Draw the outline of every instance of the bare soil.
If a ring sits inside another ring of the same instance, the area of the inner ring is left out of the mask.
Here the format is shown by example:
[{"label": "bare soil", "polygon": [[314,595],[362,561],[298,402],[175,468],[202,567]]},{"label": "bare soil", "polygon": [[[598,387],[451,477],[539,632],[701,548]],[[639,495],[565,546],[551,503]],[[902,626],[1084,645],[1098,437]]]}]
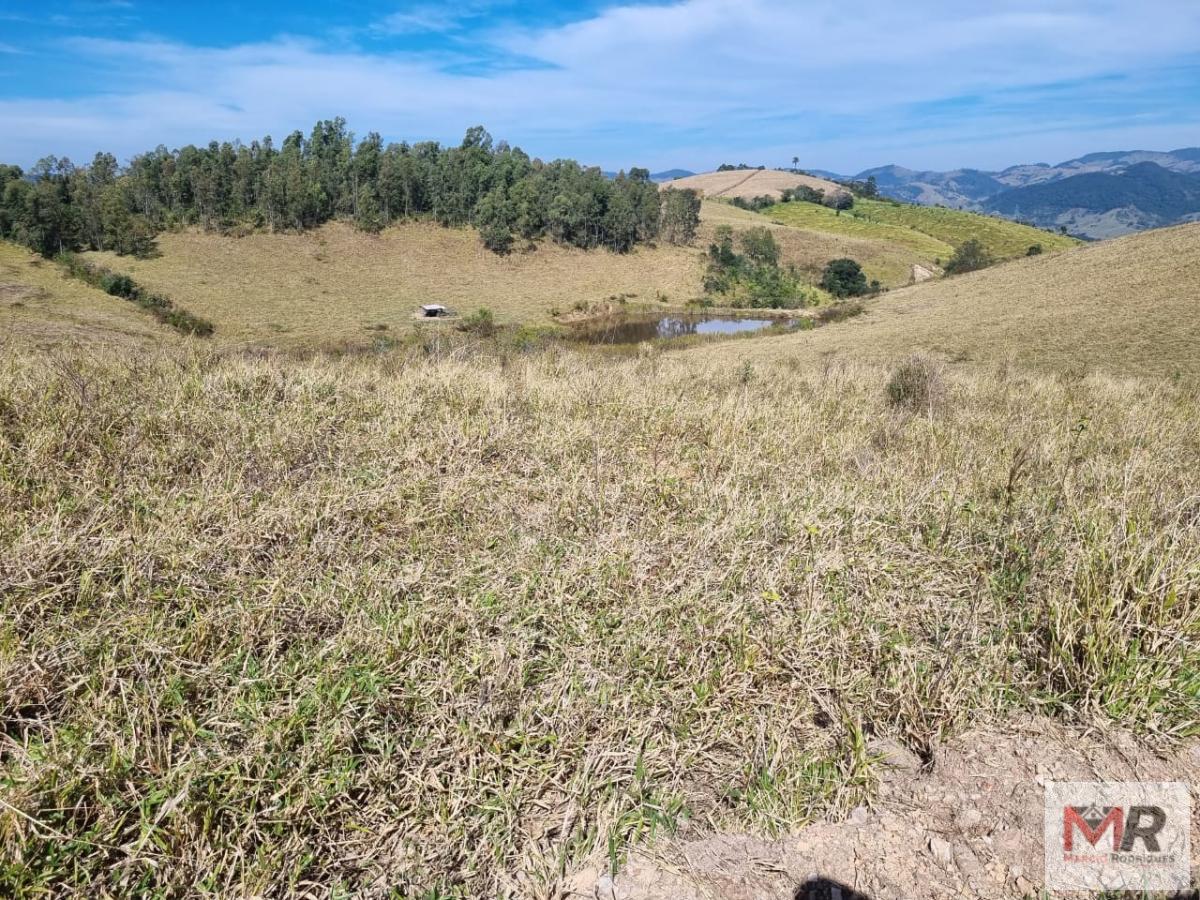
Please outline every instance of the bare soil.
[{"label": "bare soil", "polygon": [[[887,900],[903,898],[1020,898],[1043,895],[1043,785],[1048,781],[1193,781],[1200,777],[1200,742],[1192,742],[1159,754],[1123,731],[1104,735],[1067,729],[1044,721],[1033,721],[1014,732],[977,731],[938,750],[928,766],[899,746],[883,742],[874,748],[887,759],[880,789],[872,807],[857,807],[844,822],[824,821],[777,840],[730,834],[678,840],[636,856],[614,877],[597,868],[580,873],[574,882],[575,896],[615,900],[801,900],[824,898]],[[1194,810],[1192,842],[1196,845],[1200,824]]]}]

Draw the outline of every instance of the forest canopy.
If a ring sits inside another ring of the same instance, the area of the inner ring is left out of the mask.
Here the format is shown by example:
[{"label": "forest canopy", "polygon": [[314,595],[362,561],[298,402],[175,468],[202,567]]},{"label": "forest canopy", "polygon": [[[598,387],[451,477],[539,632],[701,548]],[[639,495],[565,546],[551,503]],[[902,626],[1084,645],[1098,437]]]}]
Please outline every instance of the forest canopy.
[{"label": "forest canopy", "polygon": [[187,225],[218,231],[246,227],[276,231],[302,230],[343,219],[372,234],[399,220],[430,219],[446,227],[474,225],[487,248],[506,253],[518,238],[530,241],[545,237],[573,246],[625,252],[664,233],[669,241],[690,240],[697,223],[672,221],[680,215],[698,217],[699,203],[668,203],[669,222],[664,223],[663,200],[647,169],[634,168],[611,179],[570,159],[545,163],[473,126],[456,148],[433,142],[387,144],[374,131],[357,143],[342,117],[319,122],[308,136],[296,130],[277,147],[270,137],[249,144],[224,142],[172,150],[162,147],[135,157],[122,169],[113,155],[99,152],[90,165],[74,166],[69,160],[48,157],[28,171],[0,164],[0,235],[48,256],[65,251],[91,249],[138,255],[152,253],[157,232]]}]

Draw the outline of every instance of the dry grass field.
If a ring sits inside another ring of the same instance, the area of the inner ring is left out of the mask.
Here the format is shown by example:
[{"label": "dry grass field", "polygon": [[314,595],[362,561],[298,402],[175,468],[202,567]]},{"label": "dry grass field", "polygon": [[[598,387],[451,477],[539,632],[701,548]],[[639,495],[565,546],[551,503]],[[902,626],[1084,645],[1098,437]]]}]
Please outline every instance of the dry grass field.
[{"label": "dry grass field", "polygon": [[781,833],[869,798],[882,772],[875,742],[886,738],[924,755],[963,729],[1036,713],[1100,730],[1119,723],[1164,744],[1196,731],[1200,713],[1200,396],[1192,385],[1153,381],[957,372],[909,405],[888,402],[889,370],[853,364],[812,371],[785,358],[753,364],[685,355],[613,361],[567,351],[513,358],[468,343],[439,358],[420,351],[334,358],[208,351],[196,343],[182,350],[2,355],[0,375],[0,896],[238,896],[561,897],[577,868],[619,871],[629,850],[672,834]]},{"label": "dry grass field", "polygon": [[173,332],[158,325],[150,316],[127,301],[113,297],[66,277],[55,264],[12,244],[0,241],[0,346],[44,349],[64,344],[84,344],[103,346],[158,343],[171,344],[175,339]]},{"label": "dry grass field", "polygon": [[918,351],[927,350],[947,359],[987,367],[1010,363],[1022,368],[1062,370],[1101,370],[1115,374],[1200,375],[1200,225],[1188,225],[1081,247],[1062,254],[1011,261],[976,273],[926,283],[887,294],[869,303],[867,313],[834,328],[707,349],[729,357],[764,359],[783,355],[810,364],[834,358],[888,362]]},{"label": "dry grass field", "polygon": [[216,323],[218,341],[304,346],[368,340],[384,326],[388,332],[409,331],[418,305],[440,302],[465,315],[485,306],[503,323],[549,324],[552,311],[568,312],[578,303],[600,303],[617,294],[642,302],[681,304],[702,294],[699,249],[661,245],[620,255],[601,250],[585,251],[544,242],[531,252],[501,257],[483,248],[474,229],[446,229],[430,224],[399,225],[373,238],[336,222],[305,234],[258,234],[237,238],[192,230],[161,235],[159,257],[143,261],[94,252],[85,256],[133,276],[140,282]]},{"label": "dry grass field", "polygon": [[531,252],[500,257],[482,248],[473,229],[450,230],[429,224],[401,225],[372,238],[338,223],[307,234],[259,234],[237,238],[192,230],[161,235],[159,257],[143,260],[91,252],[84,257],[131,275],[151,290],[160,291],[184,308],[215,322],[217,342],[303,348],[371,342],[381,334],[402,336],[414,327],[414,313],[421,303],[440,302],[465,315],[487,306],[502,324],[549,325],[554,312],[569,314],[579,305],[591,308],[616,296],[652,308],[679,307],[702,297],[703,253],[718,224],[729,224],[737,231],[761,225],[771,228],[781,247],[783,261],[801,267],[815,284],[829,260],[847,256],[861,261],[868,276],[893,287],[908,283],[911,265],[928,260],[902,243],[782,226],[758,214],[718,202],[703,203],[701,230],[693,247],[653,246],[622,255],[601,250],[585,251],[544,242]]},{"label": "dry grass field", "polygon": [[761,196],[769,196],[779,199],[784,189],[804,186],[823,191],[829,196],[847,191],[839,185],[821,178],[779,170],[766,169],[762,170],[737,170],[699,174],[664,183],[661,188],[691,189],[701,191],[705,197],[728,199],[738,197],[749,200]]},{"label": "dry grass field", "polygon": [[[306,236],[167,234],[157,260],[103,259],[218,324],[214,340],[183,339],[135,306],[63,278],[55,265],[0,244],[0,897],[294,896],[555,899],[663,843],[748,832],[759,846],[879,796],[887,747],[930,761],[972,727],[1003,735],[1032,715],[1072,734],[1130,730],[1145,757],[1200,732],[1200,224],[1018,261],[881,295],[862,316],[807,332],[616,357],[553,345],[534,351],[450,331],[443,342],[410,334],[412,307],[424,299],[493,309],[503,322],[547,323],[550,307],[625,293],[680,302],[700,279],[702,247],[647,249],[625,257],[548,247],[504,260],[479,249],[474,233],[413,226],[370,239],[337,225]],[[789,262],[883,253],[883,242],[772,225]],[[292,352],[347,341],[383,323],[396,345],[352,355]],[[748,228],[763,217],[706,202],[702,239],[720,222]]]}]

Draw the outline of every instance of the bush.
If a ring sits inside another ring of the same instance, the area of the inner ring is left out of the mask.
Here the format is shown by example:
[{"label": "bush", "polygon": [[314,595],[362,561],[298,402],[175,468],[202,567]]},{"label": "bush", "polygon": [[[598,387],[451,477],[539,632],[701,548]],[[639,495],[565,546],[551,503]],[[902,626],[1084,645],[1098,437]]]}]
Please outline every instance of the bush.
[{"label": "bush", "polygon": [[808,186],[803,185],[793,188],[785,189],[782,193],[782,202],[806,202],[816,204],[824,204],[825,200],[825,194],[823,190],[815,189]]},{"label": "bush", "polygon": [[821,287],[835,297],[840,299],[852,296],[860,296],[868,293],[869,287],[865,276],[860,265],[854,260],[847,258],[841,258],[829,262],[824,270],[821,283]]},{"label": "bush", "polygon": [[137,287],[133,280],[127,275],[110,272],[106,272],[100,279],[100,286],[107,294],[127,299],[135,298],[137,291]]},{"label": "bush", "polygon": [[462,320],[459,326],[461,331],[473,333],[483,337],[493,336],[497,328],[493,312],[488,307],[482,307]]},{"label": "bush", "polygon": [[827,197],[825,201],[826,205],[838,211],[849,210],[854,207],[854,197],[849,192],[838,192],[831,197]]},{"label": "bush", "polygon": [[1026,255],[1031,256],[1041,255],[1044,251],[1043,246],[1039,243],[1035,243],[1028,248]]},{"label": "bush", "polygon": [[944,386],[940,365],[927,357],[917,355],[909,358],[897,367],[890,378],[886,388],[887,397],[890,405],[909,409],[914,411],[924,409],[931,413],[944,395]]},{"label": "bush", "polygon": [[945,271],[948,275],[965,273],[982,269],[992,265],[995,260],[980,241],[973,239],[967,241],[958,248],[945,266]]},{"label": "bush", "polygon": [[511,251],[514,239],[511,231],[508,226],[503,224],[493,223],[480,228],[480,238],[485,248],[499,255],[506,255]]},{"label": "bush", "polygon": [[769,228],[762,226],[756,226],[748,229],[740,235],[740,241],[743,253],[747,259],[753,262],[774,267],[778,265],[780,257],[780,248],[774,236]]}]

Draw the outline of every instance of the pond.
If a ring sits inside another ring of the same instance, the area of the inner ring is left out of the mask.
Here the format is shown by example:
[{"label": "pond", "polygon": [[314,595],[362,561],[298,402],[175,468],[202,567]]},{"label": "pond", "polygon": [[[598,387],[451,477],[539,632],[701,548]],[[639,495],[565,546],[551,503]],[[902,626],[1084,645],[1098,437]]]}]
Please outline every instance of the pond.
[{"label": "pond", "polygon": [[633,344],[647,341],[664,340],[692,335],[730,335],[760,331],[773,327],[792,327],[797,320],[777,318],[744,318],[714,315],[675,313],[646,318],[619,318],[578,326],[573,335],[574,339],[585,343],[609,345]]}]

